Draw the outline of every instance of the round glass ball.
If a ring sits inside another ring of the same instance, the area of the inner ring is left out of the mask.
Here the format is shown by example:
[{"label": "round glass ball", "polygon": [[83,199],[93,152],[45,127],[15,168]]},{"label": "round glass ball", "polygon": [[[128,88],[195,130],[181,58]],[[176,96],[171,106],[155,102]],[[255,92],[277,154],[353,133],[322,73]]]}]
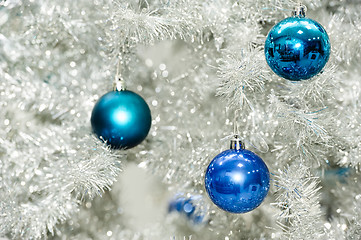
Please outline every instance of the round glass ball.
[{"label": "round glass ball", "polygon": [[329,59],[331,47],[328,35],[323,27],[317,22],[309,18],[297,17],[290,17],[281,21],[272,28],[268,34],[265,44],[265,54],[266,60],[271,69],[278,75],[286,79],[295,81],[308,79],[319,73],[323,68]]},{"label": "round glass ball", "polygon": [[151,113],[149,107],[142,97],[131,91],[124,90],[120,91],[112,91],[104,95],[98,100],[93,109],[91,117],[91,122],[92,128],[95,134],[113,148],[118,149],[128,149],[134,147],[140,143],[146,138],[151,126]]},{"label": "round glass ball", "polygon": [[202,198],[202,196],[198,195],[193,195],[190,197],[177,196],[170,201],[168,207],[168,213],[173,212],[175,211],[186,216],[192,223],[199,224],[204,222],[204,220],[206,212],[202,210],[197,209],[197,207],[199,203]]},{"label": "round glass ball", "polygon": [[206,170],[205,181],[205,187],[208,194],[214,204],[226,211],[233,213],[244,213],[253,210],[261,204],[268,193],[270,184],[269,181],[269,171],[263,160],[254,153],[248,150],[240,149],[242,150],[229,149],[218,154],[211,162]]}]

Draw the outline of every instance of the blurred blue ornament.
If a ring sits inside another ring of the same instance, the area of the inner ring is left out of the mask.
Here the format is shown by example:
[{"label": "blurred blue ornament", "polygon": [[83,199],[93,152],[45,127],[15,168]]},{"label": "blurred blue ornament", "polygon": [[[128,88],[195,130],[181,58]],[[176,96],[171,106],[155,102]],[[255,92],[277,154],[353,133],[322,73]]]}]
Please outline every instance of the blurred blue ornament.
[{"label": "blurred blue ornament", "polygon": [[190,220],[194,223],[198,224],[203,222],[205,216],[205,212],[203,211],[196,211],[197,209],[197,202],[199,203],[202,197],[203,196],[197,195],[196,195],[189,198],[186,198],[182,196],[177,196],[169,202],[168,208],[168,212],[173,212],[175,211],[185,215]]},{"label": "blurred blue ornament", "polygon": [[261,204],[268,193],[270,184],[269,170],[263,160],[254,153],[248,150],[243,149],[242,144],[237,136],[231,143],[231,149],[222,152],[213,159],[206,170],[205,181],[205,187],[208,194],[211,199],[217,206],[226,211],[233,213],[243,213],[251,211]]},{"label": "blurred blue ornament", "polygon": [[278,75],[289,80],[300,80],[309,79],[321,71],[329,59],[331,46],[330,43],[329,38],[324,28],[317,22],[309,18],[305,18],[304,10],[300,7],[299,11],[295,11],[295,16],[283,20],[273,27],[268,34],[265,44],[265,54],[266,60],[271,69]]},{"label": "blurred blue ornament", "polygon": [[348,167],[335,167],[333,168],[324,170],[324,173],[323,171],[319,173],[321,180],[323,180],[323,183],[327,182],[334,187],[336,182],[346,183],[347,178],[351,173],[352,169]]},{"label": "blurred blue ornament", "polygon": [[112,91],[102,96],[94,106],[91,117],[91,122],[92,128],[95,134],[113,148],[119,149],[129,149],[139,144],[146,138],[151,126],[151,113],[147,104],[141,96],[131,91],[125,90],[119,91]]}]

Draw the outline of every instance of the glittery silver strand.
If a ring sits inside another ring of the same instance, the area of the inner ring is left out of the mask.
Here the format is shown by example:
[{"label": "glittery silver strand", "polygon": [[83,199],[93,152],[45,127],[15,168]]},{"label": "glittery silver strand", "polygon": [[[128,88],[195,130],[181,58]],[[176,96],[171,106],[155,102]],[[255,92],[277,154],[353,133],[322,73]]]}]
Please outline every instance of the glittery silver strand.
[{"label": "glittery silver strand", "polygon": [[263,49],[254,49],[251,47],[248,49],[240,49],[239,56],[235,56],[231,53],[225,53],[219,62],[219,77],[222,81],[218,90],[218,94],[225,97],[229,102],[229,106],[237,109],[247,107],[253,108],[252,100],[254,100],[252,96],[256,96],[256,92],[263,92],[264,85],[267,80],[269,70],[265,66]]},{"label": "glittery silver strand", "polygon": [[[298,0],[224,0],[138,0],[37,0],[0,0],[0,239],[212,239],[351,239],[360,236],[360,196],[361,130],[360,65],[361,54],[360,1],[351,1],[301,1],[308,7],[307,16],[320,22],[328,32],[332,47],[331,57],[323,72],[307,81],[291,82],[276,76],[265,63],[263,46],[268,31],[277,22],[289,16]],[[232,134],[233,124],[237,125],[246,148],[260,155],[269,168],[274,183],[268,196],[260,207],[249,213],[241,215],[226,213],[212,204],[204,190],[204,172],[213,157],[229,147],[227,137]],[[102,95],[111,90],[119,61],[122,65],[121,72],[128,89],[138,93],[146,100],[152,111],[152,127],[146,140],[136,148],[125,151],[111,150],[92,134],[89,118],[94,104]],[[168,202],[177,194],[185,197],[200,196],[194,204],[196,213],[205,215],[199,224],[192,223],[186,215],[176,212],[168,213]],[[237,123],[232,122],[236,111],[238,116]]]},{"label": "glittery silver strand", "polygon": [[283,229],[284,238],[289,239],[309,239],[313,238],[318,239],[322,236],[321,211],[319,201],[319,180],[311,175],[307,167],[296,164],[284,168],[275,175],[274,182],[276,189],[275,196],[276,194],[276,202],[272,204],[281,210],[277,217],[281,228]]}]

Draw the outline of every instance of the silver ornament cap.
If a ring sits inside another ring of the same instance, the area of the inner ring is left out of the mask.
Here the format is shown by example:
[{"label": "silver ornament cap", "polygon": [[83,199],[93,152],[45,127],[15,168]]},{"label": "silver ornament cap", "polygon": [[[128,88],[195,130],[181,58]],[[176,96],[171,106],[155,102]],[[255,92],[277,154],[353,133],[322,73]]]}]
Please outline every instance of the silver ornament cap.
[{"label": "silver ornament cap", "polygon": [[235,134],[233,138],[231,140],[230,145],[230,149],[238,150],[245,149],[243,141],[241,140],[238,134]]},{"label": "silver ornament cap", "polygon": [[113,83],[113,91],[122,91],[126,90],[126,85],[124,80],[120,77],[118,77]]},{"label": "silver ornament cap", "polygon": [[306,6],[305,6],[301,4],[298,5],[294,8],[293,13],[292,11],[294,17],[304,18],[306,16],[306,12],[307,10]]}]

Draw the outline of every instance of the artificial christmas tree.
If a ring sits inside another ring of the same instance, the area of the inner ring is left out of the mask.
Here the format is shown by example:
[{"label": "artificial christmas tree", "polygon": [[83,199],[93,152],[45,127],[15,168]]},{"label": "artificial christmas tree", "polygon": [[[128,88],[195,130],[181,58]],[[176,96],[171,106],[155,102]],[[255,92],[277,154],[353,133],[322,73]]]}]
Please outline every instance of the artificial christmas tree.
[{"label": "artificial christmas tree", "polygon": [[[267,35],[272,26],[289,16],[299,2],[291,0],[179,0],[175,1],[151,0],[130,1],[116,0],[61,0],[0,0],[0,237],[7,239],[289,239],[357,239],[360,232],[360,174],[358,170],[361,159],[360,95],[361,21],[359,1],[303,0],[307,8],[307,16],[321,24],[327,32],[332,47],[328,62],[320,73],[305,81],[289,81],[274,74],[267,64],[264,49]],[[225,150],[224,146],[235,133],[231,131],[236,125],[247,149],[261,157],[270,171],[270,188],[267,196],[259,207],[245,214],[228,213],[217,207],[208,197],[204,182],[207,168],[213,157]],[[127,87],[141,96],[149,106],[152,118],[149,134],[139,145],[124,150],[113,148],[98,139],[91,126],[92,109],[101,96],[112,88],[113,79],[120,74],[126,81]],[[174,196],[191,201],[175,211],[168,211]],[[190,211],[201,220],[197,221],[182,213]]]}]

